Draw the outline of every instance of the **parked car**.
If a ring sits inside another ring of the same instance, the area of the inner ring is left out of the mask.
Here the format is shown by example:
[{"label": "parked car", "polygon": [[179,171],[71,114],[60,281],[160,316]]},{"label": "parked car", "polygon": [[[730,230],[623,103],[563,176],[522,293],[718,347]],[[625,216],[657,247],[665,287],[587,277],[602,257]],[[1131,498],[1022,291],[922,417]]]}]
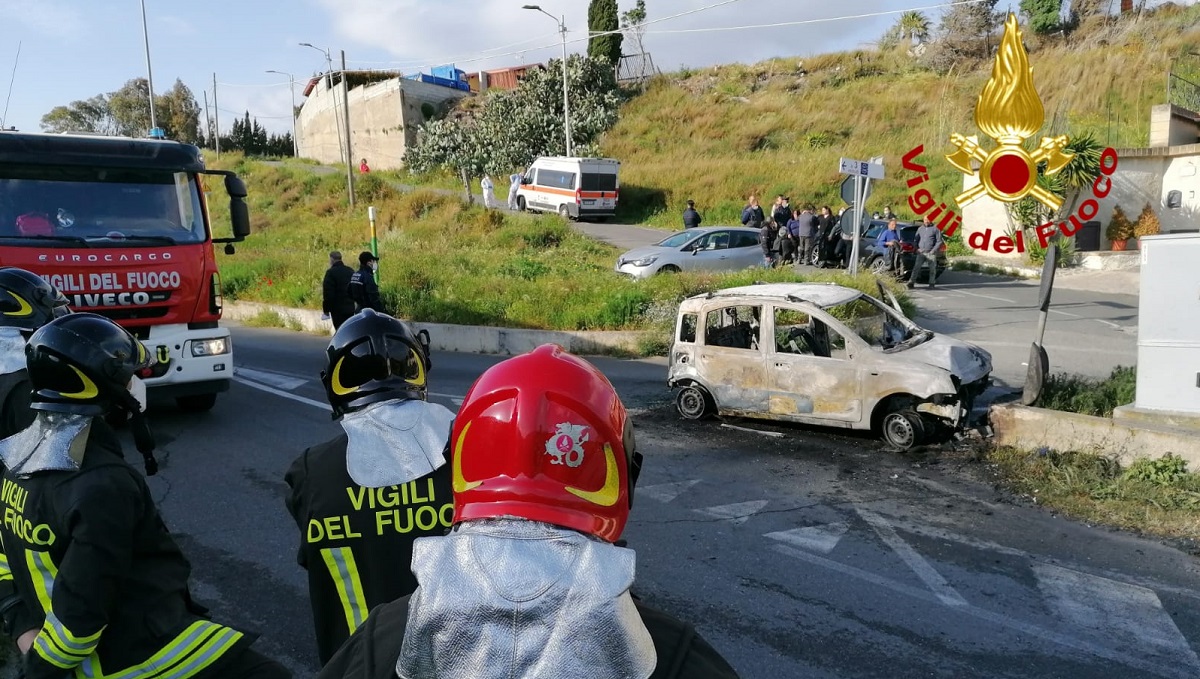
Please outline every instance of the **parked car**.
[{"label": "parked car", "polygon": [[676,406],[682,417],[694,420],[717,414],[874,431],[893,447],[904,450],[964,427],[976,399],[989,385],[993,358],[983,348],[923,329],[903,314],[895,297],[879,288],[889,304],[851,288],[831,284],[769,283],[725,289],[688,298],[680,304],[670,357],[668,385],[676,391]]},{"label": "parked car", "polygon": [[[900,270],[894,275],[907,281],[914,265],[916,257],[917,231],[919,225],[913,224],[898,224],[898,230],[900,238],[900,254],[899,258]],[[877,247],[872,239],[867,254],[863,260],[871,272],[877,275],[883,275],[887,270],[887,259],[883,248]],[[936,277],[940,277],[948,267],[947,247],[944,243],[936,254]],[[918,277],[918,282],[928,281],[930,265],[927,260],[923,267],[923,271]]]},{"label": "parked car", "polygon": [[676,233],[654,245],[637,248],[622,254],[617,260],[614,270],[637,278],[644,278],[655,274],[697,270],[714,271],[735,271],[763,264],[763,259],[758,230],[744,227],[714,226],[693,228]]},{"label": "parked car", "polygon": [[[884,220],[867,220],[864,224],[859,237],[859,255],[860,263],[867,261],[867,257],[869,253],[869,247],[873,245],[877,236],[882,230],[886,228],[887,222]],[[810,263],[815,266],[819,260],[819,253],[815,248],[810,259]]]},{"label": "parked car", "polygon": [[600,221],[615,214],[619,197],[619,161],[605,158],[539,157],[523,174],[517,197],[518,210],[553,212],[567,219],[596,219]]}]

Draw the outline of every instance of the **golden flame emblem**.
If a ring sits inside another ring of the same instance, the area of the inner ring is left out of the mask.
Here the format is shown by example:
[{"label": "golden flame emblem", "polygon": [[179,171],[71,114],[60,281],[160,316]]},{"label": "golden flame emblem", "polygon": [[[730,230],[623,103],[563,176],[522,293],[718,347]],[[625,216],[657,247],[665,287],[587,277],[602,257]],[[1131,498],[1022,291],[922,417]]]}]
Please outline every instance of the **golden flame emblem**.
[{"label": "golden flame emblem", "polygon": [[964,174],[973,175],[971,160],[980,162],[980,183],[958,195],[956,201],[961,209],[985,193],[1002,202],[1014,202],[1030,195],[1050,209],[1058,211],[1063,201],[1061,197],[1037,185],[1037,168],[1042,163],[1046,164],[1044,175],[1051,176],[1062,170],[1074,156],[1063,151],[1068,142],[1068,136],[1043,137],[1038,148],[1031,153],[1025,150],[1023,143],[1040,129],[1044,121],[1044,107],[1034,87],[1032,72],[1015,15],[1010,12],[989,81],[979,96],[974,117],[976,126],[998,144],[991,152],[985,152],[979,145],[977,136],[951,135],[950,142],[959,149],[945,158]]}]

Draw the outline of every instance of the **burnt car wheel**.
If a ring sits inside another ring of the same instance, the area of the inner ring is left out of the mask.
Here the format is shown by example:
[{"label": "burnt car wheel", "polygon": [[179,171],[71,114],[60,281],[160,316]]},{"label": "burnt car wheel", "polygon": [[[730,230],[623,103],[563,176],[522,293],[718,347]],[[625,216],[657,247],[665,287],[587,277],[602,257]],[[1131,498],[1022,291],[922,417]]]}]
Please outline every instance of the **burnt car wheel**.
[{"label": "burnt car wheel", "polygon": [[900,450],[908,450],[918,445],[923,439],[925,435],[925,426],[919,414],[909,408],[891,412],[884,416],[881,425],[882,438],[890,445]]},{"label": "burnt car wheel", "polygon": [[710,395],[702,388],[696,385],[687,385],[679,390],[676,396],[676,402],[677,410],[683,418],[691,420],[701,420],[711,415],[715,409]]}]

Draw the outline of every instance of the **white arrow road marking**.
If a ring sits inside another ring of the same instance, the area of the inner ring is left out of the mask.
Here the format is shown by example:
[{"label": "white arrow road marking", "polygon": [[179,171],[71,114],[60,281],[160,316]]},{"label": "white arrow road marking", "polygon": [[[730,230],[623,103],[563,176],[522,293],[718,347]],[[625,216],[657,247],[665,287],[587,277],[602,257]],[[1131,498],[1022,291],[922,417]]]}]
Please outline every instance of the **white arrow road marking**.
[{"label": "white arrow road marking", "polygon": [[764,537],[779,541],[811,551],[827,554],[832,551],[848,529],[848,523],[841,522],[800,528],[764,534]]},{"label": "white arrow road marking", "polygon": [[945,579],[936,569],[899,536],[891,525],[884,518],[870,510],[856,506],[857,511],[867,523],[871,525],[886,545],[891,548],[944,604],[951,606],[964,606],[968,603]]},{"label": "white arrow road marking", "polygon": [[301,378],[278,373],[257,370],[241,367],[234,368],[234,374],[256,382],[284,390],[289,391],[293,390],[305,384],[308,380]]},{"label": "white arrow road marking", "polygon": [[1192,668],[1200,674],[1200,659],[1181,633],[1153,590],[1048,564],[1034,563],[1032,568],[1038,579],[1039,588],[1057,613],[1074,625],[1094,632],[1116,648],[1135,649],[1149,647],[1163,659]]},{"label": "white arrow road marking", "polygon": [[759,500],[695,509],[694,511],[716,518],[730,521],[735,525],[741,525],[768,504],[768,500]]},{"label": "white arrow road marking", "polygon": [[700,479],[686,481],[660,484],[636,488],[636,496],[646,496],[664,503],[671,502],[681,494],[700,482]]},{"label": "white arrow road marking", "polygon": [[[1087,656],[1102,658],[1127,667],[1136,668],[1155,675],[1175,679],[1195,679],[1196,671],[1151,657],[1145,658],[1114,650],[1107,644],[1084,639],[1033,623],[1024,621],[1002,613],[993,612],[967,603],[963,606],[951,606],[954,612],[1018,632],[1030,640],[1042,640],[1079,651]],[[944,601],[924,589],[896,581],[884,576],[782,544],[772,546],[776,551],[810,564],[823,567],[846,576],[855,578],[919,600],[935,604]],[[1114,671],[1113,676],[1126,676]]]}]

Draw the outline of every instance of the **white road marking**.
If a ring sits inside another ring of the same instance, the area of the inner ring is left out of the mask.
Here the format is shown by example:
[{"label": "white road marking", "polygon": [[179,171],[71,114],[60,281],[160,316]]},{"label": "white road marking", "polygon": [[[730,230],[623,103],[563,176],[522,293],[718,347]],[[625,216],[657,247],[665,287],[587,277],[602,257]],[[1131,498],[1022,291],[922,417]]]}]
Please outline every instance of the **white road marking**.
[{"label": "white road marking", "polygon": [[331,412],[330,404],[311,399],[247,379],[239,376],[235,374],[232,379],[240,384],[298,402],[307,405],[318,408],[327,412]]},{"label": "white road marking", "polygon": [[730,521],[733,525],[741,525],[768,504],[768,500],[757,500],[745,502],[695,509],[694,511],[719,519]]},{"label": "white road marking", "polygon": [[955,292],[965,295],[1013,304],[1018,303],[1014,300],[980,293],[972,292],[960,289],[956,289]]},{"label": "white road marking", "polygon": [[1119,331],[1123,331],[1124,327],[1116,323],[1111,322],[1103,319],[1090,319],[1102,324],[1103,324]]},{"label": "white road marking", "polygon": [[[1180,668],[1174,664],[1160,663],[1113,650],[1105,644],[1100,644],[1074,637],[1045,627],[981,608],[968,603],[963,606],[952,606],[954,611],[1018,632],[1031,640],[1042,640],[1079,651],[1084,654],[1100,658],[1174,679],[1195,679],[1196,673],[1193,669]],[[935,604],[943,603],[940,598],[923,589],[895,581],[881,575],[870,572],[786,545],[778,544],[773,546],[775,551],[814,565],[820,566],[844,575],[862,580],[904,595]]]},{"label": "white road marking", "polygon": [[636,488],[636,496],[646,496],[664,503],[671,502],[681,494],[700,482],[700,479],[686,481],[660,484]]},{"label": "white road marking", "polygon": [[[1127,352],[1120,350],[1113,350],[1098,348],[1083,347],[1071,345],[1044,344],[1048,352],[1057,351],[1073,353],[1104,355],[1125,356]],[[1030,342],[1014,342],[992,341],[987,338],[976,338],[957,336],[960,340],[977,344],[986,349],[991,347],[1012,348],[1022,348],[1028,350]]]},{"label": "white road marking", "polygon": [[1153,590],[1052,565],[1035,563],[1032,568],[1038,579],[1038,587],[1060,615],[1075,626],[1093,631],[1113,646],[1131,648],[1151,647],[1155,653],[1200,673],[1200,659],[1181,633]]},{"label": "white road marking", "polygon": [[307,379],[274,372],[256,370],[242,367],[235,367],[234,374],[256,382],[287,391],[291,391],[307,383]]},{"label": "white road marking", "polygon": [[828,554],[834,549],[842,537],[848,530],[848,523],[844,522],[826,524],[764,534],[765,537],[787,543],[808,550]]},{"label": "white road marking", "polygon": [[768,431],[722,423],[721,426],[727,428],[746,432],[753,433],[775,437],[783,437],[784,434],[779,432],[774,432]]},{"label": "white road marking", "polygon": [[936,569],[899,536],[891,525],[881,516],[866,508],[860,506],[855,509],[863,519],[872,526],[886,545],[892,549],[943,603],[949,606],[966,606],[967,602],[945,579]]},{"label": "white road marking", "polygon": [[1075,314],[1054,309],[1048,309],[1049,313],[1059,314],[1060,315],[1078,319],[1083,317]]}]

